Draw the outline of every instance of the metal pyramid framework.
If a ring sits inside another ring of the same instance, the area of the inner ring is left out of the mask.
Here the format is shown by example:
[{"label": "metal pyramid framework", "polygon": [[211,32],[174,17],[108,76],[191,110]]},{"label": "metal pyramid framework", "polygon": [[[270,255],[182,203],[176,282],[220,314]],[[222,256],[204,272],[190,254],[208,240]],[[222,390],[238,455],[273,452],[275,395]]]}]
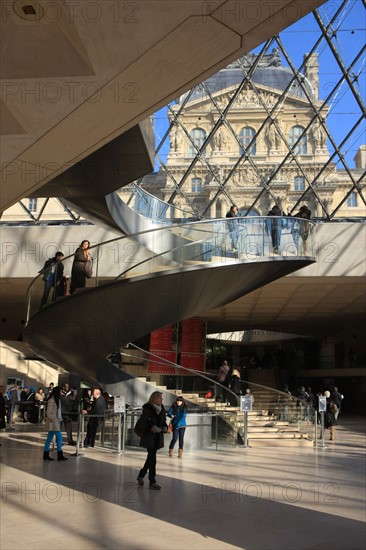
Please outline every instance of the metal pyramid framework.
[{"label": "metal pyramid framework", "polygon": [[[363,218],[366,214],[365,187],[366,148],[365,107],[366,74],[365,69],[365,40],[366,0],[345,0],[326,4],[204,82],[197,86],[157,113],[154,118],[156,142],[156,172],[134,183],[166,202],[189,213],[194,219],[223,217],[228,205],[240,202],[241,215],[267,214],[273,203],[294,214],[304,202],[310,205],[313,217],[326,220]],[[3,216],[2,221],[18,221],[24,221],[24,212],[30,224],[57,220],[72,223],[86,222],[59,199],[38,199],[20,200],[11,216]],[[292,118],[292,130],[288,132],[289,120],[284,122],[283,116],[286,108]],[[121,196],[128,202],[132,186],[121,189]],[[231,142],[231,152],[224,154],[227,142]],[[210,119],[205,128],[202,122],[205,116]],[[261,114],[254,125],[253,113]],[[238,127],[238,113],[241,117],[241,128]]]},{"label": "metal pyramid framework", "polygon": [[[267,214],[266,209],[275,204],[294,214],[304,202],[310,203],[315,217],[331,221],[334,217],[351,218],[365,215],[365,88],[365,29],[361,22],[365,21],[366,9],[365,0],[347,0],[338,4],[325,5],[282,33],[270,39],[255,53],[250,53],[179,98],[155,116],[155,126],[157,139],[156,156],[158,176],[154,192],[153,177],[143,178],[137,183],[168,203],[191,211],[195,217],[219,217],[226,214],[216,203],[238,204],[237,189],[241,186],[242,215]],[[293,114],[292,132],[284,131],[283,114],[286,108]],[[261,120],[251,127],[253,111],[261,112]],[[289,194],[290,179],[296,173],[293,192]],[[237,125],[239,111],[244,121],[240,132]],[[226,154],[222,152],[229,142],[232,150]],[[163,194],[161,187],[162,173],[166,179]],[[298,59],[302,42],[306,48]]]}]

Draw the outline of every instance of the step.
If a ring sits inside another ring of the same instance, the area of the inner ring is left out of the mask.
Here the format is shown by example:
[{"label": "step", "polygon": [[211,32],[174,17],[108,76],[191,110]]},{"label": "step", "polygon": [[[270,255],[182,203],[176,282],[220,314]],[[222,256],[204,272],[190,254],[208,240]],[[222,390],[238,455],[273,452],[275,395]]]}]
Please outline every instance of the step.
[{"label": "step", "polygon": [[248,443],[250,447],[293,447],[297,448],[302,447],[312,447],[314,446],[312,441],[304,438],[302,439],[266,439],[248,439]]},{"label": "step", "polygon": [[248,434],[248,438],[255,439],[302,439],[306,438],[306,434],[301,434],[298,432],[296,432],[280,433],[274,430],[264,433],[260,432],[256,433],[256,432]]}]

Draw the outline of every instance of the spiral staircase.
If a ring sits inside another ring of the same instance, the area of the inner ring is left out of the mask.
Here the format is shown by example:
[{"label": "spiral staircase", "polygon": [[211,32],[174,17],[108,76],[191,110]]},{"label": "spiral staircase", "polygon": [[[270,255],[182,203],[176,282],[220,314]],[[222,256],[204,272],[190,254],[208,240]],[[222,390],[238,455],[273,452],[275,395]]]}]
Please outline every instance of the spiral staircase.
[{"label": "spiral staircase", "polygon": [[[89,250],[94,258],[93,278],[89,280],[86,288],[72,296],[60,298],[43,309],[39,309],[43,288],[42,277],[38,276],[29,287],[27,298],[27,319],[23,337],[26,344],[39,356],[54,364],[79,374],[82,378],[101,385],[113,395],[122,394],[132,379],[105,359],[115,350],[169,324],[195,316],[204,316],[208,310],[224,305],[268,283],[317,261],[313,255],[314,223],[302,220],[310,229],[306,247],[295,244],[290,227],[283,232],[280,250],[274,251],[267,225],[282,222],[259,217],[234,219],[229,228],[226,219],[194,220],[186,212],[172,211],[172,207],[139,190],[138,200],[125,204],[114,190],[104,196],[106,185],[112,177],[110,189],[116,188],[116,173],[123,185],[133,180],[134,165],[139,167],[138,177],[151,170],[153,140],[149,124],[141,124],[132,131],[136,146],[132,168],[128,161],[132,155],[130,139],[122,137],[114,140],[73,167],[72,173],[65,172],[50,185],[54,194],[68,193],[66,198],[71,206],[90,217],[90,212],[102,224],[123,235],[93,247]],[[90,193],[90,182],[84,178],[91,169],[102,174],[105,181],[98,193],[98,179]],[[238,239],[234,249],[231,236],[233,222]],[[73,255],[62,260],[71,269]],[[257,412],[263,422],[266,411],[262,410]],[[120,155],[121,147],[128,149],[126,154]],[[102,171],[106,165],[110,166],[107,172]]]}]

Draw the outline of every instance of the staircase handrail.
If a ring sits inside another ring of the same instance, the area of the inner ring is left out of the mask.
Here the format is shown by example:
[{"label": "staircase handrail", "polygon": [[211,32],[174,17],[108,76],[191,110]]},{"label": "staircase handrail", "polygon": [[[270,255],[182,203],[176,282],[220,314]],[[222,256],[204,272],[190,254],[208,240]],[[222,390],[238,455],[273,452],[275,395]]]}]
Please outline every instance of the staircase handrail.
[{"label": "staircase handrail", "polygon": [[[202,220],[195,222],[185,222],[177,224],[145,230],[129,235],[125,235],[108,240],[91,246],[89,250],[96,250],[96,267],[95,286],[99,286],[98,265],[99,267],[99,250],[103,247],[125,240],[134,242],[140,246],[144,246],[139,243],[138,238],[142,236],[151,234],[158,235],[163,232],[167,233],[169,237],[177,237],[172,231],[178,228],[187,229],[191,232],[191,237],[195,236],[194,232],[199,232],[204,230],[205,226],[210,228],[206,231],[211,234],[211,238],[217,237],[226,238],[234,223],[238,226],[244,226],[248,224],[257,225],[262,224],[262,233],[264,238],[267,232],[266,225],[267,216],[258,217],[252,218],[231,218],[229,227],[227,218],[220,218],[209,220]],[[52,269],[52,265],[49,268],[43,269],[33,279],[29,285],[26,293],[27,307],[26,323],[28,323],[30,316],[30,305],[32,288],[47,271]],[[201,239],[185,242],[180,246],[173,248],[175,251],[190,245],[202,243],[202,236]],[[147,259],[153,261],[160,257],[165,253],[152,251],[145,247],[153,255]],[[298,218],[299,222],[305,224],[304,228],[315,227],[314,222]],[[302,257],[313,256],[309,254],[301,253],[301,255],[296,248],[296,254],[292,252],[293,258]],[[63,262],[74,258],[75,252],[63,258]],[[147,262],[146,258],[138,262],[134,267]],[[264,247],[259,257],[266,257]],[[126,270],[113,279],[118,279]],[[172,253],[172,249],[169,249],[165,254]],[[222,244],[220,244],[221,253],[223,254]],[[218,227],[217,233],[213,230]],[[296,218],[288,218],[292,221]],[[128,267],[129,272],[132,267]],[[311,251],[312,246],[308,247]],[[229,259],[233,260],[232,255]],[[279,217],[275,217],[278,221]],[[248,237],[246,234],[242,236]],[[247,245],[251,244],[248,241]],[[173,261],[178,261],[170,258]]]},{"label": "staircase handrail", "polygon": [[[195,214],[193,211],[190,213],[175,205],[167,202],[153,195],[146,190],[140,187],[136,183],[132,183],[133,190],[130,196],[127,201],[124,201],[126,205],[130,207],[137,215],[143,215],[135,207],[130,205],[130,204],[137,193],[147,205],[150,203],[156,203],[161,205],[165,209],[165,213],[168,209],[174,208],[178,212],[182,213],[182,218],[185,222],[189,220],[190,221],[197,221],[203,219],[193,215]],[[164,223],[177,224],[170,218],[153,218],[148,216],[144,214],[144,216],[153,221],[157,219],[160,223]]]}]

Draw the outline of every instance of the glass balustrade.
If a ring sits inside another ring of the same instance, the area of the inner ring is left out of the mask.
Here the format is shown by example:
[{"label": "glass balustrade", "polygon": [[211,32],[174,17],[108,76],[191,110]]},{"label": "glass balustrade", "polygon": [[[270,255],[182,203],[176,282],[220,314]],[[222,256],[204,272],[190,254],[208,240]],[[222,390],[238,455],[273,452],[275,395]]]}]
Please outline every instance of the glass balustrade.
[{"label": "glass balustrade", "polygon": [[[295,397],[272,388],[242,380],[240,384],[240,395],[233,393],[229,388],[218,383],[212,375],[183,367],[149,352],[130,343],[130,350],[122,353],[121,369],[134,377],[134,393],[138,395],[138,384],[151,386],[151,392],[158,390],[164,394],[164,404],[168,411],[169,403],[175,400],[174,395],[183,395],[187,403],[187,429],[186,433],[188,448],[191,440],[201,449],[216,449],[239,445],[255,446],[265,442],[269,446],[281,442],[285,447],[288,442],[306,443],[310,446],[316,444],[317,428],[317,417],[314,407]],[[121,451],[127,447],[138,447],[140,440],[134,432],[134,427],[141,413],[142,404],[128,398],[126,410],[122,415],[116,414],[111,410],[107,411],[98,441],[101,446]],[[152,361],[167,371],[173,371],[176,382],[175,387],[169,388],[157,385],[153,375],[149,374],[148,364]],[[242,396],[247,395],[248,387],[251,392],[251,406],[248,412],[241,411],[240,403]],[[171,436],[167,433],[165,446],[167,447]],[[138,370],[145,374],[141,378],[137,376]],[[195,386],[199,386],[201,390],[192,389],[193,380]],[[83,418],[80,424],[84,433]]]},{"label": "glass balustrade", "polygon": [[157,224],[170,223],[168,224],[192,221],[198,221],[199,219],[195,213],[186,211],[174,205],[165,202],[149,193],[140,187],[134,185],[132,193],[129,199],[126,203],[131,210],[149,220],[153,223]]},{"label": "glass balustrade", "polygon": [[[261,261],[295,260],[299,258],[314,260],[316,255],[315,244],[315,224],[309,220],[287,217],[249,217],[182,223],[140,232],[130,236],[124,236],[90,247],[90,253],[93,258],[93,273],[91,278],[87,278],[85,288],[76,290],[81,293],[93,287],[108,283],[114,280],[154,274],[161,274],[165,271],[204,266],[223,265]],[[69,284],[71,279],[74,254],[63,259],[64,267],[62,285],[52,283],[47,302],[42,304],[46,280],[53,267],[47,268],[32,281],[27,294],[27,321],[43,307],[48,307],[56,301],[67,299]]]}]

